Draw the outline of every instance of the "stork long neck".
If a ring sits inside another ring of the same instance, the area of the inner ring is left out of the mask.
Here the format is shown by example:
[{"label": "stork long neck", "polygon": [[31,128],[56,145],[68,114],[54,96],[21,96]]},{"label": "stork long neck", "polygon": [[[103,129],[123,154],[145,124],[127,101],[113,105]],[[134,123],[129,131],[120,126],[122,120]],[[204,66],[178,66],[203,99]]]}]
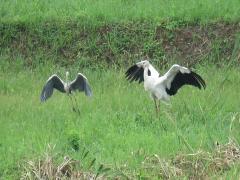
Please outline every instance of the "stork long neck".
[{"label": "stork long neck", "polygon": [[144,75],[143,73],[144,77],[144,87],[146,91],[147,91],[151,90],[154,84],[155,79],[154,79],[152,75],[151,77],[151,72],[149,68],[149,66],[145,66],[147,67],[144,67]]},{"label": "stork long neck", "polygon": [[148,70],[149,72],[149,67],[147,66],[145,67],[144,68],[144,80],[147,80],[149,77]]}]

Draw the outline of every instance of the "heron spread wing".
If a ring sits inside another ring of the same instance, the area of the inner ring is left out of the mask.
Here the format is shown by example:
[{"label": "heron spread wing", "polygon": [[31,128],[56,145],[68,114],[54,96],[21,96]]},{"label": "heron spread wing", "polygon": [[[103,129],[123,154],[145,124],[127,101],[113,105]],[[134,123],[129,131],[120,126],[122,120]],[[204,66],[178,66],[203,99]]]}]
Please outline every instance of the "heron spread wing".
[{"label": "heron spread wing", "polygon": [[73,80],[70,84],[70,90],[72,91],[76,91],[76,90],[80,91],[84,91],[86,96],[92,96],[92,92],[89,83],[88,85],[88,81],[86,77],[80,73],[79,72],[75,80]]},{"label": "heron spread wing", "polygon": [[51,76],[47,81],[44,87],[43,88],[40,99],[42,102],[47,100],[53,93],[53,90],[54,88],[64,93],[65,92],[64,87],[64,83],[58,76],[54,74],[54,75]]},{"label": "heron spread wing", "polygon": [[206,87],[205,81],[203,80],[201,76],[194,72],[184,67],[178,65],[174,65],[165,75],[167,84],[166,90],[169,95],[171,96],[176,94],[179,88],[180,88],[184,85],[191,85],[199,88],[200,90],[203,86],[204,90]]},{"label": "heron spread wing", "polygon": [[134,81],[138,81],[140,83],[144,81],[144,69],[142,67],[138,67],[135,63],[135,65],[131,66],[126,72],[125,74],[127,79],[131,81],[130,82]]}]

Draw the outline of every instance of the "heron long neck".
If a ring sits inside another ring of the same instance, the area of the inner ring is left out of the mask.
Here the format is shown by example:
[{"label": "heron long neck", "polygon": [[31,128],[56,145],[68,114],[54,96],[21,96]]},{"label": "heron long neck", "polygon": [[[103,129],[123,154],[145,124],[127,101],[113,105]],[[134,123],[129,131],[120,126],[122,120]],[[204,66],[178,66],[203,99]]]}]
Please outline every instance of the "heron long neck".
[{"label": "heron long neck", "polygon": [[67,87],[69,84],[69,74],[70,73],[66,72],[66,81]]}]

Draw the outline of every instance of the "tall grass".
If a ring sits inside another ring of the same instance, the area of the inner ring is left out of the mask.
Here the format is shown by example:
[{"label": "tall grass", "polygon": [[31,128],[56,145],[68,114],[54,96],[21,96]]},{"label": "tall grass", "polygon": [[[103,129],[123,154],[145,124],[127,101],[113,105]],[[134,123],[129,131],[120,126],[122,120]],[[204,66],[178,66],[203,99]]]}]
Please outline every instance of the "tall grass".
[{"label": "tall grass", "polygon": [[1,21],[23,21],[32,22],[53,19],[67,20],[68,19],[85,19],[99,21],[124,21],[144,19],[154,21],[158,21],[167,18],[177,18],[187,20],[193,20],[197,19],[202,21],[215,20],[221,19],[234,21],[235,20],[239,20],[240,2],[237,0],[231,0],[227,1],[223,0],[173,0],[169,1],[163,0],[143,0],[139,1],[135,0],[94,0],[90,1],[82,0],[77,1],[73,0],[33,0],[34,1],[26,0],[19,1],[15,0],[1,1],[0,14]]},{"label": "tall grass", "polygon": [[[79,67],[71,67],[70,72],[73,79],[77,72],[83,72],[88,78],[93,90],[93,98],[88,98],[83,94],[76,94],[81,112],[80,116],[72,111],[68,97],[57,92],[45,103],[40,103],[39,97],[42,87],[50,74],[58,72],[63,78],[66,69],[53,66],[40,66],[36,69],[23,71],[21,65],[11,65],[2,63],[0,74],[0,155],[0,176],[4,177],[16,173],[17,163],[21,163],[25,159],[29,159],[44,152],[47,145],[56,145],[55,152],[70,154],[74,159],[80,159],[84,150],[89,150],[91,159],[96,158],[96,163],[103,163],[118,167],[124,164],[134,171],[139,168],[146,155],[157,154],[165,158],[173,156],[180,152],[189,153],[200,149],[211,150],[217,141],[219,144],[228,142],[229,137],[233,138],[240,143],[239,124],[239,84],[239,67],[229,69],[225,67],[219,69],[212,65],[196,68],[206,81],[207,87],[205,91],[200,91],[192,87],[184,87],[176,96],[172,98],[170,107],[161,103],[159,117],[156,117],[153,103],[141,85],[128,83],[124,77],[124,69],[116,70],[101,70],[83,69]],[[162,74],[167,70],[161,70]]]}]

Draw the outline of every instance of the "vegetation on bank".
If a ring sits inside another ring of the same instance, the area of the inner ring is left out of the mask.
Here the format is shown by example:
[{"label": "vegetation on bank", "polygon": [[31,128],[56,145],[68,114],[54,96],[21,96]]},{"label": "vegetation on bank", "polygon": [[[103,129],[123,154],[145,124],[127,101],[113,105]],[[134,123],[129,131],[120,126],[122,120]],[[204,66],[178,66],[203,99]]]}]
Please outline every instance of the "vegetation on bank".
[{"label": "vegetation on bank", "polygon": [[224,60],[232,58],[232,51],[236,45],[235,41],[240,27],[239,22],[240,2],[237,0],[226,1],[222,0],[203,0],[197,1],[193,0],[189,1],[184,0],[162,1],[155,0],[147,1],[109,0],[80,1],[60,1],[36,0],[34,1],[24,0],[22,1],[5,1],[1,3],[0,26],[0,54],[6,56],[10,60],[20,56],[24,59],[25,65],[34,66],[39,63],[33,60],[35,56],[43,62],[50,61],[64,65],[70,65],[80,61],[82,65],[89,65],[89,66],[102,64],[115,65],[130,63],[139,59],[148,57],[162,66],[172,61],[182,64],[195,64],[202,61],[218,62]]},{"label": "vegetation on bank", "polygon": [[173,20],[170,22],[163,22],[159,25],[149,22],[136,22],[126,23],[104,24],[98,27],[88,26],[84,26],[80,23],[76,22],[46,22],[38,24],[20,23],[15,23],[11,24],[5,23],[0,24],[1,39],[1,54],[6,57],[9,61],[13,61],[16,57],[24,59],[25,65],[35,67],[39,64],[43,64],[50,61],[56,64],[69,65],[79,63],[84,66],[114,65],[122,65],[131,63],[144,58],[149,58],[162,67],[171,62],[176,62],[185,65],[187,64],[191,66],[198,63],[203,63],[207,61],[213,63],[219,63],[228,62],[235,57],[239,63],[239,35],[240,23],[233,23],[221,22],[203,25],[186,22],[178,20]]}]

